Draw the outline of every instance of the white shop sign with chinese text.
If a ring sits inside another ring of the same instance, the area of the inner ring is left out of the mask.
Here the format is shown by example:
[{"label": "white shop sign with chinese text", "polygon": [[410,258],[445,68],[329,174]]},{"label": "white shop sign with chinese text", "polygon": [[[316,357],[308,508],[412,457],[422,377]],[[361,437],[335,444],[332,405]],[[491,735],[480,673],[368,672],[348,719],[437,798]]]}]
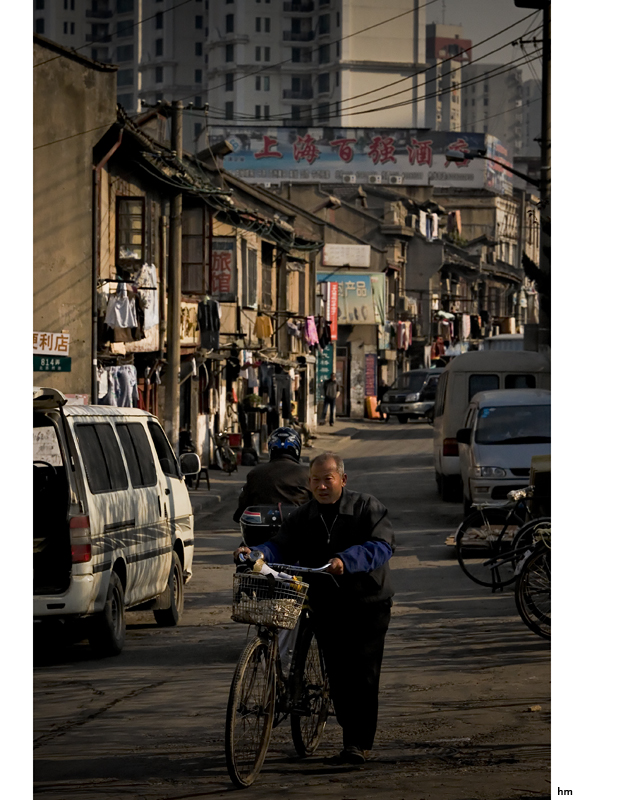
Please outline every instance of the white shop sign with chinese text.
[{"label": "white shop sign with chinese text", "polygon": [[370,245],[325,244],[323,248],[323,264],[326,266],[335,266],[370,267]]},{"label": "white shop sign with chinese text", "polygon": [[70,335],[66,332],[55,333],[49,332],[33,332],[33,354],[50,355],[58,355],[69,356],[69,351]]}]

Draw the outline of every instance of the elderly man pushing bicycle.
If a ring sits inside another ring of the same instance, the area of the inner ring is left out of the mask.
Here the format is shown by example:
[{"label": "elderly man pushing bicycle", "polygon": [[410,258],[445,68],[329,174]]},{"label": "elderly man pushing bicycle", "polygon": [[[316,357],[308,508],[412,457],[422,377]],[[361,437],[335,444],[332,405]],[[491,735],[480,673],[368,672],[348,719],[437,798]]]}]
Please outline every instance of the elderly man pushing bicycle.
[{"label": "elderly man pushing bicycle", "polygon": [[[394,533],[386,509],[375,497],[345,489],[347,479],[342,458],[326,451],[310,463],[309,484],[314,498],[296,510],[283,524],[279,532],[259,548],[267,562],[297,563],[304,567],[314,567],[329,562],[328,572],[336,577],[335,583],[314,575],[310,581],[309,601],[312,609],[315,634],[322,648],[337,719],[343,730],[343,750],[331,760],[337,764],[363,764],[373,744],[377,726],[379,682],[385,637],[390,621],[393,593],[388,562],[395,549]],[[248,547],[239,547],[233,556],[251,552]]]}]

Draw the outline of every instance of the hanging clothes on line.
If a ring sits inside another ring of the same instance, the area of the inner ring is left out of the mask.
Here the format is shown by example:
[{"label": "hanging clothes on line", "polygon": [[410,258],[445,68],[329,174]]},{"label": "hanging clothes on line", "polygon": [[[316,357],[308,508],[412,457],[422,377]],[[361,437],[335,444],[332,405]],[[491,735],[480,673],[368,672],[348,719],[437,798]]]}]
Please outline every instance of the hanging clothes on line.
[{"label": "hanging clothes on line", "polygon": [[101,385],[99,380],[99,404],[121,407],[139,407],[139,397],[137,381],[137,371],[134,365],[129,364],[107,367],[105,369],[107,376],[107,391],[104,396],[100,397]]},{"label": "hanging clothes on line", "polygon": [[273,327],[271,318],[268,315],[258,314],[255,322],[254,331],[255,336],[262,339],[267,339],[273,337]]},{"label": "hanging clothes on line", "polygon": [[209,350],[215,350],[219,348],[220,319],[221,315],[220,304],[212,298],[207,297],[198,304],[197,313],[198,324],[201,335],[201,348]]},{"label": "hanging clothes on line", "polygon": [[[157,274],[155,265],[145,263],[140,270],[138,277],[134,283],[138,289],[138,296],[144,312],[144,330],[148,330],[159,324],[159,310],[157,284]],[[146,287],[149,291],[143,291],[141,287]]]},{"label": "hanging clothes on line", "polygon": [[303,338],[307,345],[311,348],[318,346],[319,342],[314,316],[307,316],[305,323],[304,335]]},{"label": "hanging clothes on line", "polygon": [[135,303],[130,301],[125,283],[119,283],[116,292],[110,296],[105,319],[106,324],[113,328],[134,328],[138,325]]}]

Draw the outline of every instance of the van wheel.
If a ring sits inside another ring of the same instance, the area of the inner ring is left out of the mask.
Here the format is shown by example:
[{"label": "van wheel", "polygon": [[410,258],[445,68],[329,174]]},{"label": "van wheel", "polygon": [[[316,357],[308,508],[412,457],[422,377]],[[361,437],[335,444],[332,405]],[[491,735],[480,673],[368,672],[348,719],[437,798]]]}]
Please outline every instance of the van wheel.
[{"label": "van wheel", "polygon": [[170,607],[166,609],[155,610],[153,613],[158,626],[163,627],[171,627],[177,625],[182,614],[184,603],[183,572],[180,560],[177,553],[173,551],[173,557],[171,571],[169,579],[168,589],[170,594]]},{"label": "van wheel", "polygon": [[110,656],[117,655],[122,651],[125,639],[126,627],[124,601],[124,590],[120,579],[116,572],[112,572],[107,593],[107,598],[104,610],[93,617],[90,624],[88,638],[93,651],[100,656]]},{"label": "van wheel", "polygon": [[409,416],[410,415],[398,415],[398,417],[397,418],[399,423],[404,424],[408,422]]}]

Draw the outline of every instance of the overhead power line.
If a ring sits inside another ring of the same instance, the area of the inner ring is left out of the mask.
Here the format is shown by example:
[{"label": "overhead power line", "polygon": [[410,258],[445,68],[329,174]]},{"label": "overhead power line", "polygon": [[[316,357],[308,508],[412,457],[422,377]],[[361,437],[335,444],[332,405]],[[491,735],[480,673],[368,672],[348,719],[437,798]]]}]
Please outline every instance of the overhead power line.
[{"label": "overhead power line", "polygon": [[[402,107],[414,103],[420,100],[430,99],[434,97],[441,97],[460,89],[467,88],[500,75],[517,68],[532,55],[539,54],[534,57],[539,59],[541,51],[537,50],[530,54],[518,57],[505,65],[498,65],[480,75],[463,82],[458,86],[429,93],[397,103],[365,109],[361,111],[353,111],[349,108],[344,110],[344,113],[350,113],[354,115],[363,114]],[[254,121],[253,117],[239,115],[237,120],[227,120],[221,117],[220,122],[227,121],[231,122],[244,121]],[[261,121],[277,122],[291,117],[277,115]],[[184,113],[195,115],[196,109],[183,109]],[[333,116],[338,116],[340,112],[336,112]],[[259,122],[258,117],[254,120]],[[372,102],[380,102],[381,100]]]},{"label": "overhead power line", "polygon": [[[458,53],[438,62],[443,64],[458,58],[463,54],[488,42],[505,33],[538,13],[534,11],[519,20],[489,36],[472,46],[459,51]],[[390,82],[372,90],[355,95],[338,102],[344,104],[376,92],[380,92],[385,89],[411,79],[427,72],[432,67],[426,67],[401,78]],[[428,3],[423,6],[419,5],[410,11],[395,16],[376,24],[360,30],[332,42],[330,44],[341,41],[387,23],[432,3]],[[291,59],[287,59],[235,78],[234,83],[245,78],[253,77],[261,72],[280,66],[291,61]],[[177,99],[184,101],[192,97],[198,96],[198,91]],[[275,115],[272,119],[290,119],[289,115]],[[208,91],[222,88],[227,84],[223,83],[208,89]],[[213,110],[222,115],[223,111],[211,106],[209,110]],[[242,120],[244,115],[238,115]]]}]

